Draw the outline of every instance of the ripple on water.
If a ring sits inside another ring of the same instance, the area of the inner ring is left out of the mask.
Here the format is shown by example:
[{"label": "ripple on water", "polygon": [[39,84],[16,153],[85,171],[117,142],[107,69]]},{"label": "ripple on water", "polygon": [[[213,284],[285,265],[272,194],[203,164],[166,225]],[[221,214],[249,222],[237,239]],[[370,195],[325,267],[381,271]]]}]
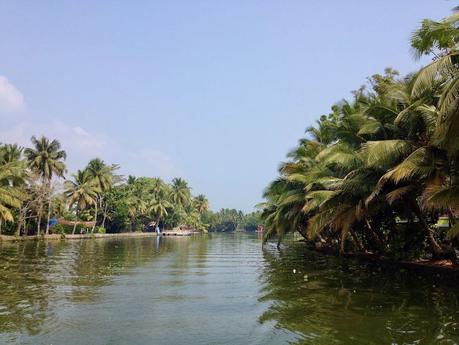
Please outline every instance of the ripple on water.
[{"label": "ripple on water", "polygon": [[261,241],[257,236],[242,234],[226,234],[184,238],[142,238],[107,240],[0,244],[0,343],[11,344],[169,344],[391,344],[459,344],[459,323],[458,292],[456,288],[405,272],[392,271],[339,258],[329,257],[305,250],[304,246],[291,243],[279,251],[270,245],[261,250]]}]

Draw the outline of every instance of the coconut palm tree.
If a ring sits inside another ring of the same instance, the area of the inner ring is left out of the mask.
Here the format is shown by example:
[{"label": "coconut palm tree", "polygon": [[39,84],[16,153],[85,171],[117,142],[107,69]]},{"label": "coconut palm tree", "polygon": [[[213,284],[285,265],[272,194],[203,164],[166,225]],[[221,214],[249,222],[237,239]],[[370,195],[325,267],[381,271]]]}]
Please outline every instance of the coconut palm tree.
[{"label": "coconut palm tree", "polygon": [[[106,215],[106,208],[103,204],[103,194],[111,189],[114,183],[119,177],[113,174],[120,167],[116,165],[107,166],[104,161],[98,158],[95,158],[90,161],[87,166],[86,169],[91,179],[93,179],[95,183],[100,191],[97,198],[97,203],[99,204],[99,208],[103,211],[103,216],[102,227],[106,226],[105,225]],[[92,231],[94,231],[97,221],[97,213],[95,221]]]},{"label": "coconut palm tree", "polygon": [[175,178],[172,180],[171,193],[171,200],[174,204],[182,206],[185,206],[189,204],[191,199],[191,192],[187,182],[181,178]]},{"label": "coconut palm tree", "polygon": [[25,148],[24,153],[29,163],[29,167],[40,175],[45,182],[50,181],[54,175],[62,178],[66,170],[65,164],[64,162],[66,158],[66,152],[62,150],[59,141],[55,140],[50,141],[47,137],[36,138],[34,135],[31,139],[34,148]]},{"label": "coconut palm tree", "polygon": [[0,147],[0,161],[4,163],[15,162],[13,161],[18,161],[22,158],[21,157],[23,150],[24,149],[16,144],[6,144]]},{"label": "coconut palm tree", "polygon": [[[279,178],[270,185],[265,193],[266,203],[262,214],[266,224],[266,237],[276,234],[280,237],[288,231],[298,231],[306,228],[310,238],[335,231],[340,233],[342,251],[348,233],[352,237],[354,244],[362,251],[363,228],[369,233],[381,251],[385,249],[384,241],[373,227],[371,218],[385,210],[398,200],[403,201],[421,221],[434,254],[441,254],[441,250],[425,220],[424,211],[420,206],[420,195],[428,196],[428,191],[439,185],[446,187],[444,181],[451,181],[452,171],[445,172],[445,167],[451,166],[433,140],[439,112],[435,107],[435,96],[431,90],[415,97],[412,91],[414,84],[413,77],[399,81],[394,78],[395,73],[391,70],[384,76],[374,77],[374,89],[379,92],[362,95],[360,91],[355,94],[353,103],[341,102],[332,108],[332,113],[327,116],[322,116],[317,126],[307,130],[307,135],[312,134],[313,140],[302,139],[299,146],[287,155],[291,160],[281,165]],[[381,200],[380,195],[386,195]]]},{"label": "coconut palm tree", "polygon": [[424,55],[433,55],[434,59],[431,63],[423,68],[417,73],[412,90],[413,96],[419,96],[426,92],[436,91],[440,96],[438,100],[437,108],[441,113],[436,124],[434,143],[438,146],[447,150],[451,156],[459,150],[459,144],[457,138],[457,134],[459,130],[459,101],[457,96],[459,91],[459,51],[458,47],[459,39],[459,31],[458,27],[459,19],[459,13],[456,8],[454,14],[439,22],[425,19],[421,25],[413,34],[411,41],[411,45],[417,57]]},{"label": "coconut palm tree", "polygon": [[209,206],[209,204],[208,200],[205,195],[201,194],[197,196],[193,199],[193,201],[194,207],[198,213],[202,215],[204,213],[208,210]]},{"label": "coconut palm tree", "polygon": [[91,179],[93,179],[101,191],[107,191],[112,187],[113,183],[113,166],[107,166],[104,161],[98,158],[90,160],[86,168]]},{"label": "coconut palm tree", "polygon": [[25,170],[23,164],[18,161],[9,162],[0,164],[0,235],[1,233],[1,227],[4,222],[13,222],[14,220],[12,210],[20,208],[21,204],[26,198],[26,196],[19,186],[19,182],[23,180]]},{"label": "coconut palm tree", "polygon": [[128,209],[128,215],[129,213],[131,231],[133,231],[133,227],[135,224],[138,217],[146,212],[147,206],[146,202],[143,198],[138,195],[134,194],[129,194],[126,200],[126,202]]},{"label": "coconut palm tree", "polygon": [[165,198],[158,198],[156,199],[150,199],[147,203],[146,208],[147,212],[151,214],[156,217],[156,225],[159,226],[161,219],[168,215],[168,209],[172,207],[172,204]]},{"label": "coconut palm tree", "polygon": [[64,182],[65,189],[64,193],[70,206],[75,206],[78,215],[82,211],[92,206],[95,206],[94,219],[95,221],[97,217],[97,197],[100,192],[100,188],[96,182],[92,177],[89,172],[85,169],[86,170],[78,170],[76,174],[72,175],[74,180],[68,180]]},{"label": "coconut palm tree", "polygon": [[[59,141],[55,140],[50,141],[47,137],[43,136],[39,138],[32,136],[31,141],[33,145],[33,148],[26,148],[24,152],[29,164],[29,168],[40,176],[43,183],[47,188],[50,191],[50,184],[53,176],[62,177],[66,170],[65,164],[64,162],[66,158],[66,152],[62,150]],[[37,233],[39,236],[40,230],[43,204],[41,201],[38,210]],[[51,209],[51,192],[49,191],[48,204],[48,220],[46,230],[47,234],[49,230],[49,221]]]}]

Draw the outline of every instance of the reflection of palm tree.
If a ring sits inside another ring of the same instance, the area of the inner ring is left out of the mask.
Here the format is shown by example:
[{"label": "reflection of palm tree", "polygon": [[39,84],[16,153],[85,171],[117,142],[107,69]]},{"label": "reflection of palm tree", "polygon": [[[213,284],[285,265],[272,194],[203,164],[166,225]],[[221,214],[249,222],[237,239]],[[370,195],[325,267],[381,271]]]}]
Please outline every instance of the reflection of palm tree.
[{"label": "reflection of palm tree", "polygon": [[[259,319],[261,323],[274,322],[276,328],[301,336],[291,344],[333,344],[337,343],[354,344],[357,338],[364,343],[378,337],[380,343],[415,343],[421,338],[427,343],[437,343],[436,337],[440,333],[455,338],[454,330],[446,329],[444,320],[456,318],[457,295],[449,288],[436,286],[433,290],[427,280],[410,273],[402,274],[398,271],[380,273],[380,267],[364,265],[351,265],[350,269],[344,269],[343,261],[336,257],[324,256],[299,245],[292,245],[280,252],[267,248],[263,250],[264,266],[260,276],[263,282],[259,302],[267,302],[268,306]],[[427,329],[424,326],[426,312],[433,312],[434,316],[429,318],[433,325]],[[400,325],[397,332],[388,332],[390,325]],[[426,298],[419,300],[413,298],[416,293],[424,293]],[[314,337],[308,343],[301,335]],[[413,284],[416,280],[418,289],[414,292]],[[362,326],[372,324],[371,330]],[[294,268],[300,271],[293,275]],[[360,324],[355,328],[357,318]]]}]

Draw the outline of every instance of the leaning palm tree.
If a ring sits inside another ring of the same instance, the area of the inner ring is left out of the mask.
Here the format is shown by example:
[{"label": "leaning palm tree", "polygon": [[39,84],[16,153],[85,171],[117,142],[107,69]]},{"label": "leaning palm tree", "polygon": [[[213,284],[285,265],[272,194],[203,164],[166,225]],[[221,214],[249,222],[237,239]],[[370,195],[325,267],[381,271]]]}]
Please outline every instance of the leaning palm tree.
[{"label": "leaning palm tree", "polygon": [[146,206],[146,210],[151,214],[156,217],[156,225],[159,226],[161,219],[168,215],[168,209],[172,207],[172,204],[165,198],[156,198],[158,199],[153,199],[149,200]]},{"label": "leaning palm tree", "polygon": [[[39,139],[34,136],[32,136],[31,140],[34,148],[26,148],[24,152],[29,164],[29,168],[40,176],[44,185],[48,187],[47,189],[50,190],[50,184],[53,176],[63,177],[66,170],[65,164],[64,162],[66,158],[66,152],[62,150],[59,141],[55,140],[50,141],[47,137],[43,136]],[[41,214],[43,206],[41,201],[38,210],[37,232],[38,236],[40,234],[41,218]],[[47,234],[49,230],[49,221],[51,209],[51,193],[49,193],[48,208],[48,220],[46,230]]]},{"label": "leaning palm tree", "polygon": [[[73,175],[73,180],[68,180],[64,182],[65,189],[64,193],[70,206],[75,206],[77,215],[82,211],[88,208],[88,207],[95,206],[94,221],[97,217],[97,196],[100,191],[99,187],[91,177],[87,170],[78,170],[76,174]],[[92,230],[94,232],[94,226]]]},{"label": "leaning palm tree", "polygon": [[415,79],[412,91],[413,95],[418,96],[433,89],[439,96],[437,108],[442,113],[436,124],[434,143],[439,146],[445,149],[451,154],[459,150],[459,144],[457,138],[457,133],[459,130],[459,101],[457,96],[459,92],[459,51],[458,47],[459,41],[459,13],[456,8],[456,12],[452,15],[439,22],[425,19],[421,25],[414,33],[411,40],[411,45],[414,52],[417,57],[424,55],[430,55],[434,57],[433,61],[418,72]]}]

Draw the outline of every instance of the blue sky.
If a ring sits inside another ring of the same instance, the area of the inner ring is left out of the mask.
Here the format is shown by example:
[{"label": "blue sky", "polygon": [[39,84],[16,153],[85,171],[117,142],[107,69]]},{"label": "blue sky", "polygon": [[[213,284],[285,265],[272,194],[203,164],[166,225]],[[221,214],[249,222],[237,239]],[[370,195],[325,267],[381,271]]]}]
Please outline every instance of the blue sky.
[{"label": "blue sky", "polygon": [[328,112],[331,105],[365,82],[365,78],[390,66],[404,73],[411,72],[423,63],[414,61],[409,49],[409,35],[423,18],[439,19],[449,14],[456,2],[443,0],[329,1],[322,0],[282,1],[0,1],[0,141],[27,144],[30,136],[44,134],[59,139],[68,153],[68,165],[70,172],[85,165],[88,160],[97,156],[109,163],[121,163],[123,174],[160,176],[168,180],[177,175],[189,180],[195,194],[202,193],[208,195],[213,210],[223,207],[239,208],[248,211],[261,199],[262,190],[276,174],[278,164],[318,116]]}]

